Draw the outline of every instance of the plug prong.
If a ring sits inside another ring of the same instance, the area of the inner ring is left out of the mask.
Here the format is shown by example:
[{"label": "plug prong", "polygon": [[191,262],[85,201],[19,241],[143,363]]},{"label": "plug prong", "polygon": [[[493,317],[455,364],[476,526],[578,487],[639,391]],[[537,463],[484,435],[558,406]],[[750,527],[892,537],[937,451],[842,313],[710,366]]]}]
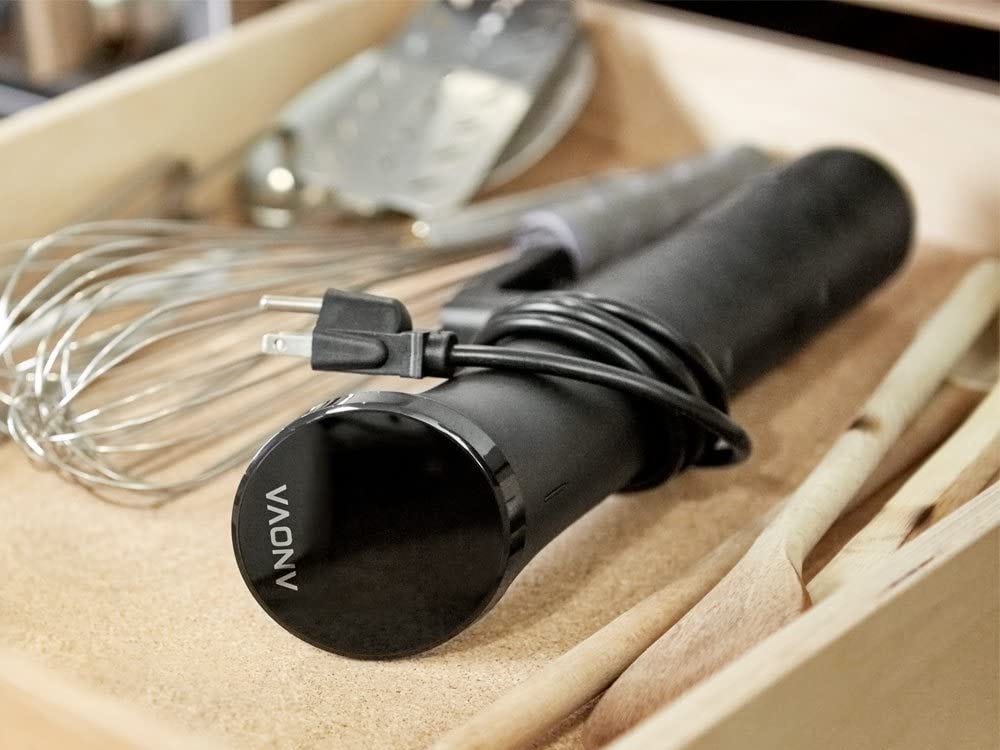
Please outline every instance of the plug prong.
[{"label": "plug prong", "polygon": [[312,355],[312,336],[308,334],[286,333],[285,332],[264,334],[261,341],[261,349],[262,353],[270,355],[290,356],[311,359]]},{"label": "plug prong", "polygon": [[259,302],[259,306],[262,311],[272,311],[319,314],[323,302],[323,298],[274,295],[263,295]]}]

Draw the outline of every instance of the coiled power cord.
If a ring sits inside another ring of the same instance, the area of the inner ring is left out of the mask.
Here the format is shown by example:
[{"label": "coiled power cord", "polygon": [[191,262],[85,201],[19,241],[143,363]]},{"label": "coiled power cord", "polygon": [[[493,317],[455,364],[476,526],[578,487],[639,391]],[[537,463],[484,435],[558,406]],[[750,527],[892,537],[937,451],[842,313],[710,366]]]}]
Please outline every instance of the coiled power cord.
[{"label": "coiled power cord", "polygon": [[[607,387],[647,402],[683,419],[669,427],[668,455],[644,468],[627,489],[654,486],[689,465],[720,466],[742,461],[751,453],[748,433],[729,417],[726,391],[717,368],[695,344],[637,307],[579,292],[557,292],[534,295],[493,315],[473,344],[460,344],[451,331],[414,331],[406,308],[396,299],[328,290],[322,301],[266,297],[262,304],[266,309],[313,310],[319,315],[312,335],[270,334],[264,339],[265,352],[307,356],[315,370],[418,377],[452,378],[462,368],[485,368],[559,377]],[[550,342],[583,353],[577,356],[517,347],[513,342],[526,339]],[[656,431],[656,423],[645,426]]]}]

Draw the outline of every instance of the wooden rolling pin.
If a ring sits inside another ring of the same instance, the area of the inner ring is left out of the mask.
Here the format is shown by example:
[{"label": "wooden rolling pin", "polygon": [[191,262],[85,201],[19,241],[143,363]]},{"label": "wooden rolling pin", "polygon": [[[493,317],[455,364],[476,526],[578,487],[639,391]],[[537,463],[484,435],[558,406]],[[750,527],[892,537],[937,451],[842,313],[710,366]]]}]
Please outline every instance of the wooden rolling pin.
[{"label": "wooden rolling pin", "polygon": [[959,359],[988,324],[997,310],[1000,264],[986,260],[969,272],[937,312],[927,321],[843,435],[788,500],[778,517],[763,531],[746,554],[712,591],[627,669],[596,706],[585,727],[585,744],[592,749],[606,743],[801,613],[810,602],[800,574],[805,557],[846,508],[909,423],[940,386]]}]

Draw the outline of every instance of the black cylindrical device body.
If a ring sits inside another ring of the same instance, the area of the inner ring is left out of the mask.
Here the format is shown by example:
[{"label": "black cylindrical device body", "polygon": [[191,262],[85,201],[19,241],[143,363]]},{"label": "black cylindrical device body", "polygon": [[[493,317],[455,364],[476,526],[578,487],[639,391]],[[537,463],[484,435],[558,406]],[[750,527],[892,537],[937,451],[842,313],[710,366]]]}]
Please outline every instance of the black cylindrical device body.
[{"label": "black cylindrical device body", "polygon": [[[298,636],[334,652],[362,658],[387,658],[426,650],[451,638],[492,606],[526,563],[555,536],[609,494],[629,486],[644,468],[684,434],[681,418],[655,413],[660,429],[649,430],[651,407],[611,389],[544,376],[481,370],[466,372],[421,394],[359,393],[326,404],[288,426],[260,451],[240,484],[233,519],[234,544],[243,575],[257,599],[274,618]],[[667,238],[598,272],[580,285],[580,289],[639,307],[702,348],[721,373],[728,389],[738,389],[781,360],[882,283],[904,261],[912,230],[912,211],[904,190],[885,166],[858,152],[833,149],[817,152],[759,177]],[[573,353],[547,342],[517,339],[502,345]]]}]

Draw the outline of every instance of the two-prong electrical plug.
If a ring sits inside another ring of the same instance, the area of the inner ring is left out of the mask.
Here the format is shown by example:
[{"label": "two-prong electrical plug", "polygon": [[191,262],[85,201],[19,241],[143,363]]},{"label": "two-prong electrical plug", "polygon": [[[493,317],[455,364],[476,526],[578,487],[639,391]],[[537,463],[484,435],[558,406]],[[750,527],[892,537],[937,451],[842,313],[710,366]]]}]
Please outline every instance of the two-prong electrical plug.
[{"label": "two-prong electrical plug", "polygon": [[284,296],[263,296],[260,302],[261,310],[309,313],[317,316],[317,322],[311,334],[289,333],[267,333],[261,341],[264,354],[295,356],[309,359],[313,370],[347,372],[376,375],[392,375],[411,378],[434,377],[450,377],[455,369],[448,364],[450,351],[456,340],[455,334],[449,331],[413,330],[411,318],[405,306],[397,299],[359,293],[351,293],[330,289],[322,299]]}]

